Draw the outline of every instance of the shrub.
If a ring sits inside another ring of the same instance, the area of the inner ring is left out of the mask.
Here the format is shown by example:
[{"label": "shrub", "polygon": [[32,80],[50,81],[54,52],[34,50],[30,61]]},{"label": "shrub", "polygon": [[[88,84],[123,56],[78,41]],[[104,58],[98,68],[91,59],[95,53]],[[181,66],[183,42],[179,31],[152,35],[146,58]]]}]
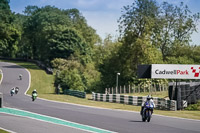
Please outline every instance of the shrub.
[{"label": "shrub", "polygon": [[186,109],[185,107],[185,110],[199,110],[200,112],[200,101],[198,101],[197,104],[193,104],[189,105]]}]

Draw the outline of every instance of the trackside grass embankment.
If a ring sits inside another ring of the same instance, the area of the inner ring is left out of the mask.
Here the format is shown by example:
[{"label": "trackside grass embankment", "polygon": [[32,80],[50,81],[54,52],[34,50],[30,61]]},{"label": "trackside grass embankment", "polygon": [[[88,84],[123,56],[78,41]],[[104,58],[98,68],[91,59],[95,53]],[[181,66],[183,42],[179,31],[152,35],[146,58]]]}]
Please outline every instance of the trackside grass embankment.
[{"label": "trackside grass embankment", "polygon": [[[87,98],[85,99],[75,97],[67,95],[58,95],[54,93],[54,76],[52,75],[47,75],[45,71],[40,69],[39,67],[32,63],[24,62],[12,61],[12,62],[17,64],[28,69],[30,71],[31,77],[31,86],[28,92],[30,95],[33,89],[37,89],[38,93],[40,98],[44,98],[46,99],[58,101],[71,103],[84,105],[100,107],[114,109],[126,110],[131,111],[140,111],[140,107],[139,106],[135,106],[122,104],[112,103],[104,102],[100,102],[91,100],[91,94],[87,94]],[[156,114],[170,116],[186,118],[192,119],[196,119],[200,120],[200,111],[188,111],[184,110],[180,111],[169,111],[155,110],[154,113]],[[158,95],[162,95],[166,96],[166,93],[167,92],[163,92],[164,94],[153,94],[154,98],[155,97]],[[9,62],[11,61],[6,61]]]},{"label": "trackside grass embankment", "polygon": [[10,133],[2,129],[0,129],[0,133]]}]

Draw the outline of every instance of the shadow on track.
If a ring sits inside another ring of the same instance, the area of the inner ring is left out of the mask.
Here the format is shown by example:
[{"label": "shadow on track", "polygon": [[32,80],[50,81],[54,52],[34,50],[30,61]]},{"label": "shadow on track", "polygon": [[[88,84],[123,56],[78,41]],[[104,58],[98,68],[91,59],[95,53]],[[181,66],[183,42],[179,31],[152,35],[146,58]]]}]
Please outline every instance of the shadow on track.
[{"label": "shadow on track", "polygon": [[141,121],[137,121],[139,120],[134,121],[136,120],[132,120],[128,122],[143,122]]}]

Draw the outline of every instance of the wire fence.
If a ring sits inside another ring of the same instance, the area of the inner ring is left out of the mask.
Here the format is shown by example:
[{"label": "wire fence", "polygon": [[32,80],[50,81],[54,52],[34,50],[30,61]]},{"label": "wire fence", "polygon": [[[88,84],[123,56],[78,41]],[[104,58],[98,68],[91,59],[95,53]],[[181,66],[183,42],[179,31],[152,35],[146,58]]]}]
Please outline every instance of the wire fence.
[{"label": "wire fence", "polygon": [[169,90],[168,89],[168,85],[166,84],[150,84],[145,86],[141,85],[126,85],[117,87],[105,88],[105,94],[120,94],[135,93],[139,93],[148,92],[150,93],[160,91],[160,92],[165,91]]}]

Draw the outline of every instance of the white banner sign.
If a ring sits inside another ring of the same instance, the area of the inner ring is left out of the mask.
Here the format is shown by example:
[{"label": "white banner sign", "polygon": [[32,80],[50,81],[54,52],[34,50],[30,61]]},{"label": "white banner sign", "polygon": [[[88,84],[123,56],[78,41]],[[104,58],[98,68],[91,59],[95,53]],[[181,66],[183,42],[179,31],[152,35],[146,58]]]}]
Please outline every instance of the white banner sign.
[{"label": "white banner sign", "polygon": [[152,64],[151,73],[151,78],[168,79],[200,79],[200,65],[185,65],[169,64]]}]

